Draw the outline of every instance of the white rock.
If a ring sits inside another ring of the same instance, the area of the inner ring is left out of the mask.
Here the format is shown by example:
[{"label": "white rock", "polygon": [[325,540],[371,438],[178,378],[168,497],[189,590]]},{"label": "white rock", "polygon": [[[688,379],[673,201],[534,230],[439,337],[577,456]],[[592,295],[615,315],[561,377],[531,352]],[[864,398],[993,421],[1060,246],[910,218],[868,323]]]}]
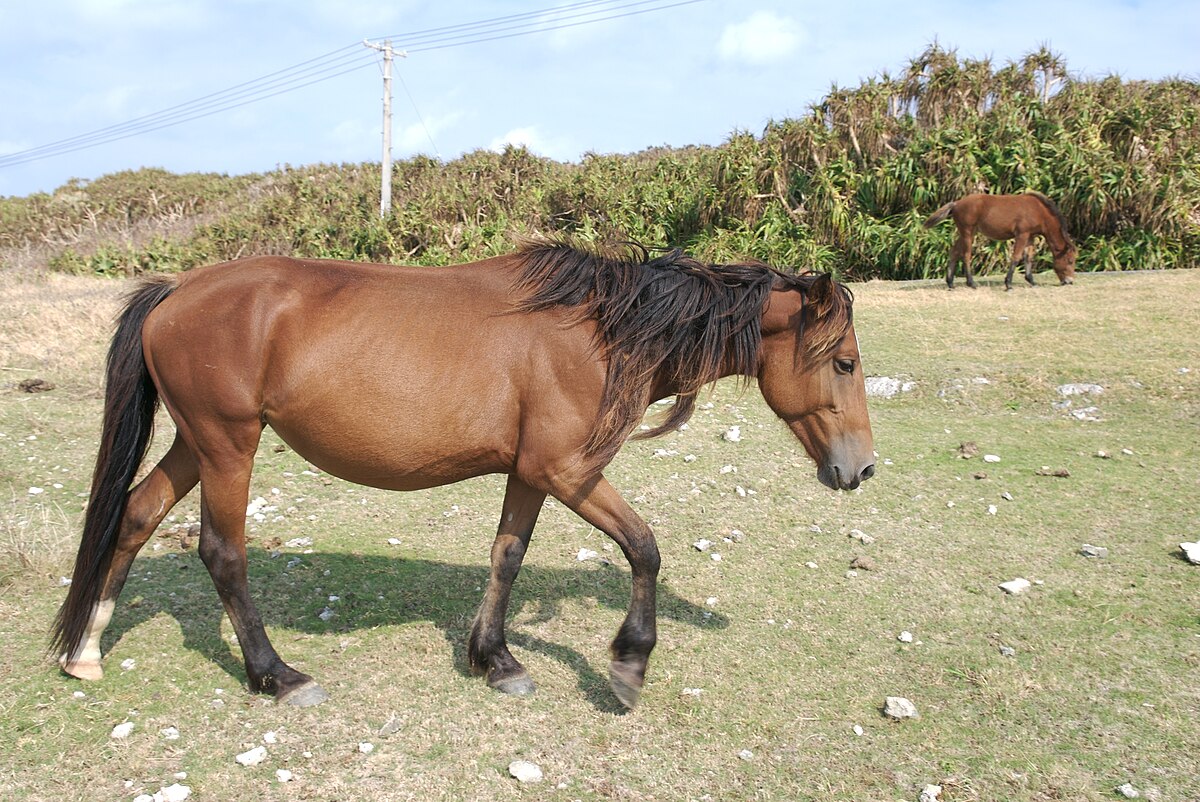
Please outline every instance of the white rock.
[{"label": "white rock", "polygon": [[132,658],[127,658],[120,663],[120,668],[127,671],[133,669],[136,665],[136,660]]},{"label": "white rock", "polygon": [[699,697],[704,691],[700,688],[694,688],[684,687],[681,692],[681,695]]},{"label": "white rock", "polygon": [[58,584],[63,587],[70,586],[72,583],[72,579],[61,575]]},{"label": "white rock", "polygon": [[363,754],[369,754],[374,751],[375,747],[373,743],[367,742],[360,742],[358,745],[358,751]]},{"label": "white rock", "polygon": [[278,769],[275,773],[277,781],[281,783],[286,783],[291,781],[294,776],[292,772],[286,769]]},{"label": "white rock", "polygon": [[580,548],[576,556],[577,561],[586,561],[598,557],[598,552],[585,548]]},{"label": "white rock", "polygon": [[684,461],[690,463],[696,461],[697,457],[693,454],[688,454],[684,456]]},{"label": "white rock", "polygon": [[1200,564],[1200,541],[1189,543],[1180,543],[1180,547],[1183,551],[1190,562],[1194,564]]},{"label": "white rock", "polygon": [[140,794],[134,798],[133,802],[156,802],[154,797],[148,794]]},{"label": "white rock", "polygon": [[522,760],[515,760],[510,763],[508,767],[510,775],[522,783],[534,783],[542,781],[543,777],[543,773],[539,766],[533,763]]},{"label": "white rock", "polygon": [[872,536],[865,533],[859,529],[855,528],[850,530],[849,535],[850,538],[858,540],[865,545],[869,545],[875,542],[875,538]]},{"label": "white rock", "polygon": [[77,699],[81,699],[86,698],[86,694],[81,691],[73,691],[73,697]]},{"label": "white rock", "polygon": [[998,510],[997,506],[993,504],[988,505],[987,512],[988,515],[993,515],[993,516],[997,514]]},{"label": "white rock", "polygon": [[702,538],[692,544],[695,549],[702,552],[707,551],[712,544],[712,541]]},{"label": "white rock", "polygon": [[919,718],[919,714],[914,704],[905,697],[885,697],[884,714],[891,718],[897,719],[914,718]]},{"label": "white rock", "polygon": [[1005,491],[1001,494],[1001,498],[1007,501],[1014,501],[1014,498],[1009,491]]},{"label": "white rock", "polygon": [[902,392],[909,392],[915,387],[915,383],[910,381],[902,381],[895,378],[884,376],[867,376],[864,381],[865,389],[867,397],[891,398]]},{"label": "white rock", "polygon": [[724,465],[719,469],[719,473],[722,474],[737,473],[737,468],[732,465]]},{"label": "white rock", "polygon": [[983,461],[987,463],[998,463],[1002,460],[998,455],[990,454],[985,454],[983,457]]},{"label": "white rock", "polygon": [[166,740],[178,740],[180,736],[179,730],[175,727],[171,726],[160,730],[160,735]]},{"label": "white rock", "polygon": [[266,759],[267,753],[265,746],[257,746],[243,753],[237,755],[235,759],[237,763],[247,767],[255,766],[260,764]]},{"label": "white rock", "polygon": [[812,561],[805,562],[805,566],[810,569],[814,569],[818,568],[818,564]]},{"label": "white rock", "polygon": [[912,643],[914,638],[911,632],[907,631],[901,631],[897,637],[900,642],[908,643]]},{"label": "white rock", "polygon": [[853,726],[852,730],[856,736],[863,736],[865,732],[864,728],[857,724]]},{"label": "white rock", "polygon": [[28,495],[39,495],[45,492],[43,488],[34,486],[28,488]]},{"label": "white rock", "polygon": [[1108,549],[1105,547],[1100,547],[1085,543],[1081,546],[1080,553],[1085,556],[1099,558],[1106,558],[1108,555]]},{"label": "white rock", "polygon": [[937,802],[943,789],[941,785],[927,784],[920,793],[919,798],[919,802]]},{"label": "white rock", "polygon": [[1009,594],[1014,595],[1022,593],[1030,588],[1032,584],[1029,580],[1019,577],[1018,578],[999,584],[999,588]]},{"label": "white rock", "polygon": [[746,749],[742,749],[738,754],[739,758],[744,761],[750,761],[754,758],[754,754],[752,750]]},{"label": "white rock", "polygon": [[318,613],[318,618],[326,622],[332,619],[336,614],[332,609],[326,606]]},{"label": "white rock", "polygon": [[267,506],[268,502],[265,498],[260,496],[253,499],[247,506],[246,513],[245,512],[246,517],[251,517],[262,512],[263,508]]},{"label": "white rock", "polygon": [[715,606],[718,602],[718,598],[709,596],[706,600],[706,606]]},{"label": "white rock", "polygon": [[710,553],[710,559],[715,562],[720,562],[722,559],[722,555],[718,553]]},{"label": "white rock", "polygon": [[1064,396],[1083,395],[1094,395],[1103,394],[1104,388],[1100,385],[1088,383],[1075,383],[1062,385],[1057,388],[1059,393]]},{"label": "white rock", "polygon": [[154,795],[155,802],[183,802],[191,796],[191,788],[177,783],[170,786],[164,787]]},{"label": "white rock", "polygon": [[116,739],[123,739],[129,736],[135,726],[133,722],[127,721],[113,727],[111,734],[111,738]]},{"label": "white rock", "polygon": [[387,539],[387,543],[390,545],[395,546],[401,545],[401,540],[397,538],[392,537]]},{"label": "white rock", "polygon": [[1141,793],[1130,783],[1125,783],[1115,788],[1116,791],[1126,798],[1130,799],[1139,798]]},{"label": "white rock", "polygon": [[738,442],[742,439],[739,425],[733,425],[722,435],[724,440],[731,442]]},{"label": "white rock", "polygon": [[268,731],[263,734],[262,739],[265,744],[273,745],[278,743],[278,737],[276,731]]},{"label": "white rock", "polygon": [[311,537],[300,537],[288,540],[284,545],[290,548],[295,548],[311,546],[313,542]]}]

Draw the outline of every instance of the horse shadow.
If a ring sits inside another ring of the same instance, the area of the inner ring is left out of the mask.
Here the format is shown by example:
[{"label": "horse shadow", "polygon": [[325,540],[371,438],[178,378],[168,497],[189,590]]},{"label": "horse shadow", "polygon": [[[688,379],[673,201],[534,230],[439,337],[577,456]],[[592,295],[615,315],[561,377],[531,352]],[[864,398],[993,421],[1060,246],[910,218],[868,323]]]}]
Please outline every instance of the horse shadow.
[{"label": "horse shadow", "polygon": [[[251,594],[274,641],[281,640],[280,629],[320,637],[426,621],[439,629],[452,650],[452,667],[463,676],[473,675],[467,655],[467,639],[490,572],[486,565],[464,565],[425,559],[340,552],[286,553],[274,558],[256,548],[247,553]],[[102,652],[107,654],[119,640],[143,623],[163,613],[174,618],[182,631],[184,647],[205,656],[240,683],[246,683],[242,658],[220,634],[224,611],[204,565],[194,551],[139,556],[103,637]],[[560,615],[567,600],[587,600],[623,615],[630,600],[629,572],[602,561],[570,569],[525,565],[514,585],[509,607],[507,639],[510,645],[554,659],[576,674],[578,688],[599,711],[614,713],[625,712],[610,690],[606,669],[597,672],[586,656],[570,646],[547,641],[510,624],[518,617],[540,624]],[[660,582],[658,590],[658,616],[696,627],[723,629],[729,625],[729,618],[685,600]]]}]

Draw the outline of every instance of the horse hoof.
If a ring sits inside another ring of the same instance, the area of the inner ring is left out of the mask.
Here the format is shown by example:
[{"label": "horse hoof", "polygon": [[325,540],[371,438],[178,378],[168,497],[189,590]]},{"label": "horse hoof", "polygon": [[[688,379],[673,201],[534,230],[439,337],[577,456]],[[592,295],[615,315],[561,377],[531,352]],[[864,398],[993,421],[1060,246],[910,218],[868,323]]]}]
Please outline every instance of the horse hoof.
[{"label": "horse hoof", "polygon": [[521,696],[528,696],[535,692],[536,686],[526,672],[516,675],[497,680],[489,680],[489,687],[508,695]]},{"label": "horse hoof", "polygon": [[627,664],[614,660],[610,665],[610,685],[617,698],[626,708],[631,709],[635,708],[640,698],[644,678],[634,669]]},{"label": "horse hoof", "polygon": [[60,665],[63,672],[69,675],[82,680],[95,681],[102,679],[103,675],[103,670],[101,666],[98,662],[75,662],[73,663],[61,662]]},{"label": "horse hoof", "polygon": [[331,697],[315,682],[309,682],[290,692],[284,696],[277,699],[277,702],[298,707],[306,707],[318,705]]}]

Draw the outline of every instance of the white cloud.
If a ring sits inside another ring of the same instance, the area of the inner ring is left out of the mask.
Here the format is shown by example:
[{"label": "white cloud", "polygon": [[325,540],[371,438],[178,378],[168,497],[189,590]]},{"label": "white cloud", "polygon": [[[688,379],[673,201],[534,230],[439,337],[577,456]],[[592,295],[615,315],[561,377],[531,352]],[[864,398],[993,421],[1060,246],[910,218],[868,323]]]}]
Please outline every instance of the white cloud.
[{"label": "white cloud", "polygon": [[402,127],[395,138],[395,151],[402,154],[413,153],[427,153],[431,150],[440,151],[440,147],[436,144],[439,140],[441,133],[449,129],[462,118],[462,113],[457,111],[441,115],[431,115],[423,117],[423,123],[419,121]]},{"label": "white cloud", "polygon": [[781,17],[770,11],[758,11],[743,22],[725,26],[718,44],[718,52],[722,59],[756,65],[761,65],[779,61],[793,54],[807,38],[807,34],[798,22],[790,18]]},{"label": "white cloud", "polygon": [[536,127],[520,127],[512,130],[493,140],[489,146],[490,150],[501,152],[507,145],[522,146],[533,152],[541,152],[540,137]]}]

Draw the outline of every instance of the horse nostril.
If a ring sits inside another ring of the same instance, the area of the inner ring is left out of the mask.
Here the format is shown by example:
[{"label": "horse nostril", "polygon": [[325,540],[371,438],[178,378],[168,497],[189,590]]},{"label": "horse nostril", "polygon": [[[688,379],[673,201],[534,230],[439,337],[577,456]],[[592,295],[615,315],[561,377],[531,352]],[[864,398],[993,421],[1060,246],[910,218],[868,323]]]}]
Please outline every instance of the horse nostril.
[{"label": "horse nostril", "polygon": [[875,473],[875,465],[871,464],[864,468],[860,475],[860,481],[864,481],[871,478]]}]

